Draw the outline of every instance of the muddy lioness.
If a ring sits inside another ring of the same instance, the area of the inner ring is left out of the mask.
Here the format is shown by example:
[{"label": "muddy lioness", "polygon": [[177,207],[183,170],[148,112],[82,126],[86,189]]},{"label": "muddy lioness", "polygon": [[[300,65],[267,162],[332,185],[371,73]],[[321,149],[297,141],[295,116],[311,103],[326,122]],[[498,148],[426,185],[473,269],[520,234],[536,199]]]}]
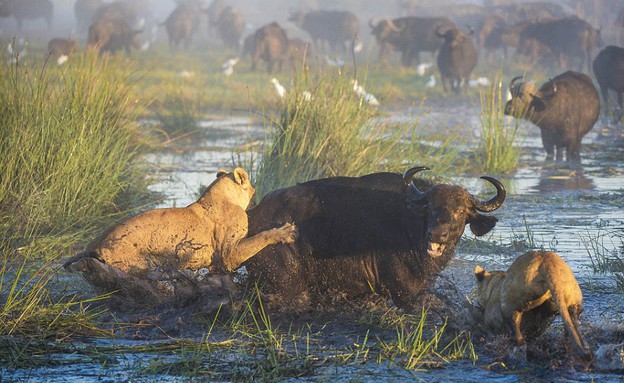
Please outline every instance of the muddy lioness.
[{"label": "muddy lioness", "polygon": [[517,345],[524,344],[524,337],[521,331],[521,326],[523,314],[539,307],[545,307],[554,314],[558,312],[561,316],[568,334],[572,337],[580,353],[586,357],[588,354],[578,333],[578,317],[583,309],[582,303],[583,297],[579,286],[569,266],[555,252],[538,251],[524,253],[514,261],[507,271],[494,271],[488,272],[478,265],[475,269],[475,276],[478,284],[477,293],[477,299],[484,311],[486,326],[498,332],[511,328],[514,332]]},{"label": "muddy lioness", "polygon": [[94,286],[109,289],[140,290],[143,295],[153,295],[157,298],[163,295],[156,282],[166,280],[172,290],[170,281],[182,277],[175,272],[186,269],[195,270],[205,268],[211,271],[232,271],[239,268],[241,264],[267,246],[279,243],[293,243],[297,236],[297,228],[289,222],[278,228],[270,229],[248,238],[248,219],[246,210],[255,191],[250,182],[247,172],[240,167],[229,173],[220,169],[217,178],[204,192],[196,202],[181,208],[164,208],[149,210],[128,219],[113,227],[86,247],[86,251],[65,262],[65,267],[74,271],[80,271]]}]

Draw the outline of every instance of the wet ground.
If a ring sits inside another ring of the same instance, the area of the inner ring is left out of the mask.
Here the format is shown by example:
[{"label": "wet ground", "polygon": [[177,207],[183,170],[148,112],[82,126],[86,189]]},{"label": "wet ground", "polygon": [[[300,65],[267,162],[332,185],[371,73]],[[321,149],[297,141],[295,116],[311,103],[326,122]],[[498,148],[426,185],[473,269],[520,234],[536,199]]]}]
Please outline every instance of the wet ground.
[{"label": "wet ground", "polygon": [[[538,128],[526,124],[519,140],[524,149],[520,167],[516,174],[504,181],[508,188],[508,199],[495,214],[500,221],[488,236],[477,241],[468,231],[458,248],[456,258],[442,276],[441,282],[452,282],[459,296],[470,296],[474,286],[473,275],[474,265],[480,264],[488,269],[504,269],[519,255],[529,249],[555,250],[569,263],[582,287],[585,307],[580,331],[594,350],[603,342],[616,343],[624,341],[624,296],[621,285],[618,292],[615,273],[595,271],[600,259],[624,256],[624,127],[601,122],[584,138],[581,168],[545,162]],[[623,382],[624,377],[616,373],[603,373],[568,362],[555,366],[533,364],[514,370],[500,363],[506,355],[498,353],[501,342],[484,337],[485,345],[476,345],[480,359],[451,362],[445,366],[424,371],[410,371],[385,362],[350,363],[316,367],[311,375],[283,380],[352,382],[420,380],[430,382],[516,382],[521,381],[542,382]],[[230,169],[233,148],[261,142],[266,129],[242,115],[219,115],[201,123],[205,139],[189,147],[149,156],[157,177],[153,189],[168,196],[162,206],[183,206],[193,201],[201,187],[211,184],[218,168]],[[176,354],[146,353],[120,353],[111,361],[77,357],[75,361],[55,368],[0,370],[0,381],[28,381],[67,382],[90,381],[112,382],[125,381],[154,381],[154,376],[136,375],[137,368],[163,359],[176,358]],[[479,138],[478,116],[470,105],[456,108],[449,114],[446,106],[425,106],[420,109],[412,109],[392,117],[403,120],[415,119],[422,133],[459,132],[469,144],[466,149]],[[365,332],[360,325],[343,324],[316,345],[319,355],[332,350],[331,343],[359,343]],[[458,174],[451,179],[476,194],[489,195],[488,184],[473,175]],[[561,322],[557,320],[541,342],[557,344],[563,333]],[[132,340],[91,340],[78,348],[96,345],[105,348],[112,345],[127,346]],[[193,379],[160,372],[156,380],[185,381]],[[232,363],[239,367],[245,363],[235,361],[236,357],[219,355],[214,358],[219,363]],[[198,380],[223,380],[222,376],[209,374]],[[58,355],[66,361],[71,360],[72,355]]]}]

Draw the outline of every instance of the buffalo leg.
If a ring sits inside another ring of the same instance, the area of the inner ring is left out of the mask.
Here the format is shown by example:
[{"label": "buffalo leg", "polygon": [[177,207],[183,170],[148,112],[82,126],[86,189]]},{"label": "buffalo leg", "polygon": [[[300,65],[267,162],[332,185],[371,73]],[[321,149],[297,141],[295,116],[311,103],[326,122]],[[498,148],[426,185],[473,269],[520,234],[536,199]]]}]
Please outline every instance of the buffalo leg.
[{"label": "buffalo leg", "polygon": [[547,153],[547,155],[546,159],[551,161],[554,157],[554,151],[555,147],[554,143],[551,138],[547,137],[542,131],[542,139],[543,145]]}]

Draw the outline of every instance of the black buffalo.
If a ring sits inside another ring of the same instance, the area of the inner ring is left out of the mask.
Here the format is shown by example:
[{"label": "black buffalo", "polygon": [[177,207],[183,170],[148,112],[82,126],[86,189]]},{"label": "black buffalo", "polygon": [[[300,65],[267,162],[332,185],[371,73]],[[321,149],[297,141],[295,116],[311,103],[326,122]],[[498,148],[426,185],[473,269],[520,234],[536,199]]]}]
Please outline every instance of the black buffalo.
[{"label": "black buffalo", "polygon": [[175,8],[164,22],[167,31],[170,48],[177,48],[181,42],[184,42],[184,47],[188,48],[193,35],[197,29],[199,22],[199,7],[193,5],[188,3],[182,3]]},{"label": "black buffalo", "polygon": [[521,31],[519,45],[522,46],[525,40],[535,40],[546,46],[558,59],[560,68],[565,68],[569,66],[569,62],[575,58],[578,62],[577,69],[581,72],[583,65],[583,61],[586,61],[588,72],[590,69],[590,65],[592,52],[602,46],[602,41],[599,30],[593,28],[590,24],[583,20],[576,17],[568,17],[566,18],[535,22],[528,25]]},{"label": "black buffalo", "polygon": [[442,34],[436,30],[437,34],[445,40],[437,55],[437,63],[440,73],[444,91],[446,92],[449,87],[456,93],[460,91],[462,84],[467,84],[471,74],[477,63],[478,57],[478,52],[470,36],[462,33],[456,28],[451,28]]},{"label": "black buffalo", "polygon": [[204,10],[207,14],[208,18],[208,30],[210,35],[214,35],[218,28],[217,28],[219,18],[222,12],[227,6],[226,2],[223,0],[213,0],[208,7]]},{"label": "black buffalo", "polygon": [[255,70],[258,62],[263,59],[267,64],[268,73],[273,73],[276,65],[281,72],[288,59],[288,48],[289,42],[285,30],[275,21],[256,30],[253,39],[253,53],[251,70]]},{"label": "black buffalo", "polygon": [[54,8],[53,3],[49,0],[3,0],[6,11],[16,19],[18,32],[21,32],[23,24],[23,20],[28,19],[35,19],[44,18],[49,29],[51,28],[53,19],[53,12]]},{"label": "black buffalo", "polygon": [[334,11],[318,10],[320,11],[300,12],[293,13],[288,20],[293,22],[300,28],[304,30],[309,34],[317,48],[321,51],[324,44],[328,44],[329,48],[335,51],[345,51],[345,42],[354,40],[359,30],[359,20],[354,14],[348,11]]},{"label": "black buffalo", "polygon": [[410,66],[413,61],[420,62],[420,52],[428,52],[435,54],[441,46],[442,42],[436,34],[436,31],[443,32],[456,26],[449,19],[438,17],[404,17],[402,18],[381,20],[377,22],[372,19],[369,23],[371,28],[371,32],[375,37],[380,47],[379,56],[379,62],[385,62],[388,51],[395,50],[401,52],[401,64],[404,66]]},{"label": "black buffalo", "polygon": [[621,120],[624,115],[624,107],[623,103],[624,99],[624,48],[615,46],[608,46],[601,51],[593,61],[593,70],[600,88],[604,104],[606,115],[610,111],[608,99],[608,94],[609,88],[617,93],[617,98],[620,109],[620,115],[618,120]]},{"label": "black buffalo", "polygon": [[402,176],[396,173],[376,173],[358,177],[337,177],[311,181],[271,192],[249,211],[249,236],[282,222],[295,222],[299,229],[299,237],[295,244],[270,246],[246,263],[250,278],[265,292],[289,303],[308,303],[329,294],[351,297],[366,296],[374,292],[390,297],[397,306],[410,308],[418,305],[419,295],[454,256],[454,248],[468,224],[475,235],[484,235],[495,226],[497,218],[479,213],[495,211],[505,200],[505,188],[500,182],[490,177],[482,176],[497,188],[497,195],[487,201],[481,201],[459,186],[418,182],[422,191],[412,182],[412,176],[417,172],[428,168],[417,167],[409,170]]},{"label": "black buffalo", "polygon": [[544,84],[538,90],[533,83],[518,83],[519,76],[512,80],[509,86],[511,99],[506,103],[505,114],[529,120],[540,128],[543,145],[547,153],[547,159],[552,159],[556,147],[556,161],[562,161],[564,149],[567,161],[580,161],[580,152],[581,140],[592,128],[599,117],[600,107],[599,95],[590,77],[581,73],[568,71],[557,76]]},{"label": "black buffalo", "polygon": [[246,22],[244,14],[241,8],[232,6],[228,6],[222,10],[217,21],[217,30],[225,46],[234,50],[239,50],[240,42],[244,31]]}]

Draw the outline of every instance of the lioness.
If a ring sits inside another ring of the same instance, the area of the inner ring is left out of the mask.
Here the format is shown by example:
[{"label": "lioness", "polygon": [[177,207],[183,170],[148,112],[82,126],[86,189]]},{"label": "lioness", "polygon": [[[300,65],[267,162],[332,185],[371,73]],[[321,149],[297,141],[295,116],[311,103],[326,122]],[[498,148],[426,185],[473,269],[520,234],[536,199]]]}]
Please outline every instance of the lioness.
[{"label": "lioness", "polygon": [[514,332],[517,345],[524,344],[524,337],[521,331],[521,325],[523,314],[539,307],[561,315],[568,334],[573,338],[578,350],[582,355],[587,356],[584,345],[578,334],[578,317],[583,310],[582,303],[583,297],[579,286],[569,266],[555,252],[539,251],[524,253],[514,261],[507,271],[494,271],[488,272],[478,265],[475,269],[475,276],[478,284],[477,293],[477,299],[484,311],[486,325],[496,331],[503,331],[510,326]]},{"label": "lioness", "polygon": [[239,268],[241,264],[267,246],[279,243],[294,243],[298,233],[294,224],[287,223],[280,227],[264,231],[247,239],[248,221],[246,210],[255,192],[244,169],[237,168],[232,172],[218,171],[216,180],[208,187],[197,201],[183,208],[164,208],[149,210],[128,219],[113,227],[87,246],[87,250],[64,263],[67,269],[83,272],[86,279],[97,287],[111,288],[140,289],[144,293],[159,295],[153,288],[153,282],[169,272],[172,276],[177,271],[187,269],[195,270],[202,269],[232,271]]}]

